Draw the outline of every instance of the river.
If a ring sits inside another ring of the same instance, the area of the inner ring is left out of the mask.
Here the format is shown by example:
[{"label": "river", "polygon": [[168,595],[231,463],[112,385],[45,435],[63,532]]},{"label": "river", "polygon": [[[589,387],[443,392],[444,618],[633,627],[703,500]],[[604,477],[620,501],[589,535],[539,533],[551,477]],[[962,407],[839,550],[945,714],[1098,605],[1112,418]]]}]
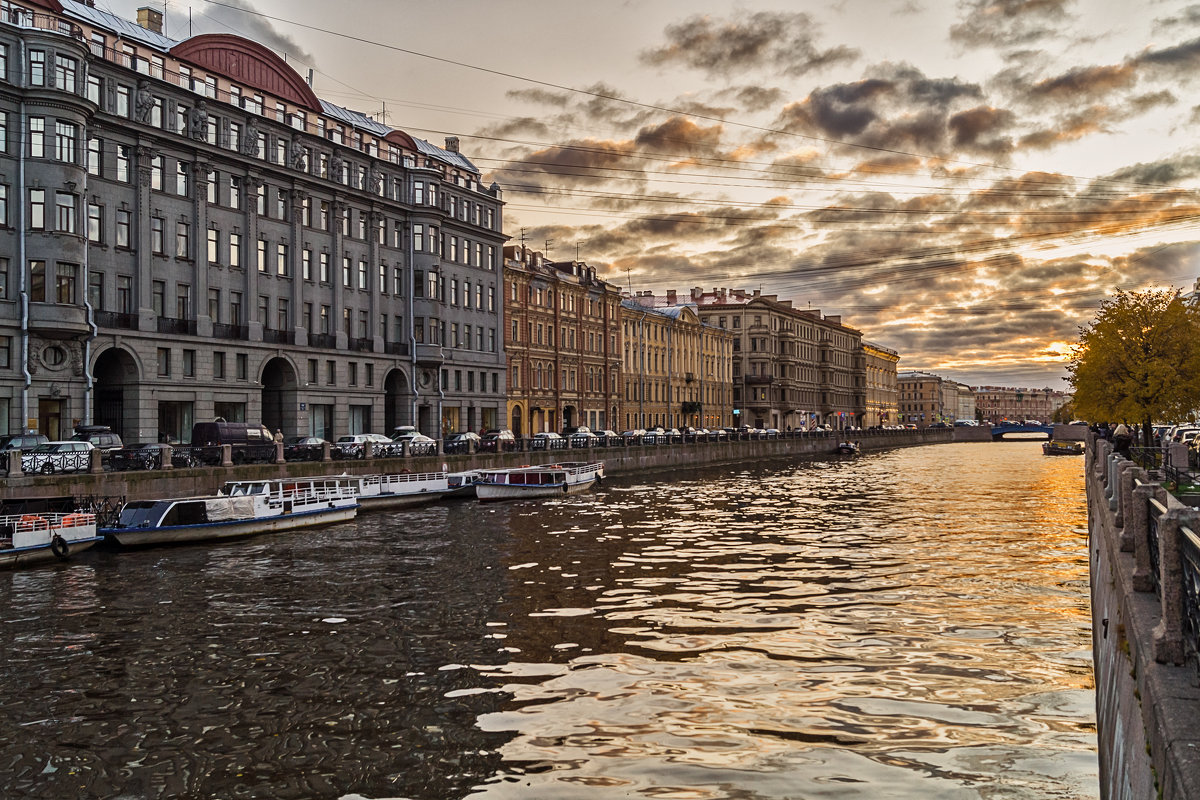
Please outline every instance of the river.
[{"label": "river", "polygon": [[772,800],[795,798],[1096,798],[1097,778],[1082,458],[1042,456],[1037,442],[927,445],[837,460],[776,461],[612,478],[594,492],[553,501],[482,505],[470,500],[364,517],[351,524],[230,544],[86,553],[64,565],[0,574],[0,798],[373,798]]}]

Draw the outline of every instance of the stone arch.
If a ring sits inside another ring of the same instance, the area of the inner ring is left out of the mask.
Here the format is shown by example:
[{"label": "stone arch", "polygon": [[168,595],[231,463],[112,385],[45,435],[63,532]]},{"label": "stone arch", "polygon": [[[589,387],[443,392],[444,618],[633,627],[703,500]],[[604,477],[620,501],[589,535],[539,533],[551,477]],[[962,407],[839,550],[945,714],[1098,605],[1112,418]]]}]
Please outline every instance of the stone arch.
[{"label": "stone arch", "polygon": [[282,430],[286,436],[295,435],[299,432],[298,395],[299,382],[297,368],[288,357],[282,355],[273,357],[264,362],[260,375],[260,381],[262,388],[262,423],[273,431]]},{"label": "stone arch", "polygon": [[[139,399],[143,369],[135,353],[121,346],[114,346],[97,353],[92,363],[93,389],[91,416],[94,424],[108,425],[125,440],[136,441],[141,421],[138,417]],[[127,415],[127,409],[131,410],[132,414]]]},{"label": "stone arch", "polygon": [[518,404],[513,406],[510,416],[511,429],[517,439],[524,438],[524,421],[522,416],[523,412],[521,406]]}]

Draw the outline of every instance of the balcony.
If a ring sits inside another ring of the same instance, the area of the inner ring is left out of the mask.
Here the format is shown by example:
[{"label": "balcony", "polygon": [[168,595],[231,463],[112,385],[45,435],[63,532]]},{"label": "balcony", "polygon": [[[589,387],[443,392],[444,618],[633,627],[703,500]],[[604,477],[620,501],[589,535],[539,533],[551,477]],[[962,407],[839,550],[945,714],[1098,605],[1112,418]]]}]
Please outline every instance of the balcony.
[{"label": "balcony", "polygon": [[248,329],[244,326],[218,323],[214,323],[213,328],[213,338],[219,340],[248,340]]},{"label": "balcony", "polygon": [[30,302],[29,307],[29,316],[28,325],[30,332],[54,335],[83,335],[89,332],[85,307],[81,305],[61,304],[42,302]]},{"label": "balcony", "polygon": [[686,383],[691,383],[695,381],[695,376],[693,372],[688,372],[684,374],[684,379]]},{"label": "balcony", "polygon": [[157,317],[157,333],[177,335],[196,335],[196,323],[192,320],[179,319],[163,317]]},{"label": "balcony", "polygon": [[417,344],[416,351],[416,358],[418,364],[434,366],[440,366],[444,361],[440,345],[434,344]]},{"label": "balcony", "polygon": [[308,347],[328,349],[336,349],[337,343],[337,339],[336,335],[330,334],[309,334],[308,339]]},{"label": "balcony", "polygon": [[123,313],[107,311],[96,311],[94,316],[97,326],[104,328],[108,328],[135,331],[139,330],[138,321],[138,316],[134,314]]},{"label": "balcony", "polygon": [[295,339],[293,331],[264,328],[262,333],[263,343],[294,345]]},{"label": "balcony", "polygon": [[405,356],[409,355],[410,351],[409,343],[405,342],[389,342],[385,344],[385,350],[386,354]]},{"label": "balcony", "polygon": [[770,385],[774,380],[774,376],[770,374],[763,374],[759,375],[744,375],[744,382],[748,385]]},{"label": "balcony", "polygon": [[369,338],[351,338],[348,342],[348,346],[351,351],[360,352],[373,352],[373,339]]}]

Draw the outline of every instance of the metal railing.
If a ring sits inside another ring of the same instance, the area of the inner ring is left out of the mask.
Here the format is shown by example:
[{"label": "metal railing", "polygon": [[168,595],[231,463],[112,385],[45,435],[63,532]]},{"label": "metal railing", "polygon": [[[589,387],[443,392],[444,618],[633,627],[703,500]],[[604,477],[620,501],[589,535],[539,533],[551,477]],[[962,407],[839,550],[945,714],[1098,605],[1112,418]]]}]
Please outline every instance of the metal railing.
[{"label": "metal railing", "polygon": [[96,324],[101,327],[136,331],[139,327],[138,315],[133,314],[109,311],[95,311],[95,318]]},{"label": "metal railing", "polygon": [[1200,535],[1185,526],[1181,531],[1182,535],[1181,555],[1183,588],[1183,633],[1195,660],[1197,671],[1200,672]]}]

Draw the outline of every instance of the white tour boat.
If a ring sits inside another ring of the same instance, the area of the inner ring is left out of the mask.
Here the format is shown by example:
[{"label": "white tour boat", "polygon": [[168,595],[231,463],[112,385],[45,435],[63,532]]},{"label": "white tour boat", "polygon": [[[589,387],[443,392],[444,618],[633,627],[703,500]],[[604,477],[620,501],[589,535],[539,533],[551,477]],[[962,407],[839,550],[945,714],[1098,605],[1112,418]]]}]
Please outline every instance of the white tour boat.
[{"label": "white tour boat", "polygon": [[137,546],[241,537],[337,523],[352,520],[358,509],[358,491],[346,478],[297,478],[299,479],[233,481],[226,483],[218,495],[208,497],[134,501],[126,503],[115,526],[99,530],[105,538],[125,546]]},{"label": "white tour boat", "polygon": [[563,462],[565,463],[494,470],[481,470],[480,478],[475,485],[476,495],[481,501],[549,497],[581,492],[591,488],[596,481],[604,477],[604,462]]},{"label": "white tour boat", "polygon": [[0,567],[19,567],[58,559],[63,560],[74,554],[89,548],[103,537],[97,536],[96,517],[91,513],[74,512],[69,514],[53,513],[36,513],[0,516]]},{"label": "white tour boat", "polygon": [[444,497],[451,491],[447,473],[443,471],[427,473],[402,473],[364,476],[342,475],[337,479],[346,481],[357,490],[361,507],[363,511],[411,506],[434,501]]}]

